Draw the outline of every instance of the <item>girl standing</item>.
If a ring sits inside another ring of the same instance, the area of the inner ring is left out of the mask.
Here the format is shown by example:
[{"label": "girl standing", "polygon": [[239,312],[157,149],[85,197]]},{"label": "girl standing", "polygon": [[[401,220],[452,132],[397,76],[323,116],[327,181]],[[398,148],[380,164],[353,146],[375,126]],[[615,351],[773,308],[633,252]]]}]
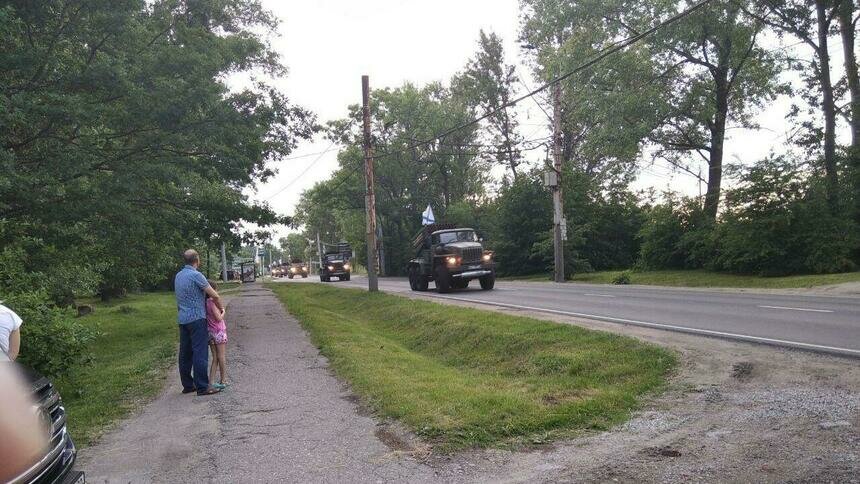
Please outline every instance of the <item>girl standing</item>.
[{"label": "girl standing", "polygon": [[[225,310],[220,310],[213,300],[207,294],[206,308],[210,348],[212,353],[212,362],[210,368],[209,380],[212,386],[219,389],[223,389],[227,386],[226,353],[226,345],[227,341],[226,324],[224,320]],[[219,383],[214,383],[216,367],[219,371],[220,375],[220,379]],[[217,291],[217,286],[214,282],[210,281],[210,285]]]}]

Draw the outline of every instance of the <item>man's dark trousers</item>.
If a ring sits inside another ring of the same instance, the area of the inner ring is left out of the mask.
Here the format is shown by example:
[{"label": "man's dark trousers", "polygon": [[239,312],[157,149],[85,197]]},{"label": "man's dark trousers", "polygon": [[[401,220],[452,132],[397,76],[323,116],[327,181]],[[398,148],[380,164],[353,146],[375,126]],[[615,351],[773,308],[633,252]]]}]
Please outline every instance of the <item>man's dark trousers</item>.
[{"label": "man's dark trousers", "polygon": [[179,371],[182,384],[185,390],[196,389],[198,393],[206,392],[209,386],[208,373],[208,324],[206,319],[201,319],[185,324],[179,324],[180,341],[179,356]]}]

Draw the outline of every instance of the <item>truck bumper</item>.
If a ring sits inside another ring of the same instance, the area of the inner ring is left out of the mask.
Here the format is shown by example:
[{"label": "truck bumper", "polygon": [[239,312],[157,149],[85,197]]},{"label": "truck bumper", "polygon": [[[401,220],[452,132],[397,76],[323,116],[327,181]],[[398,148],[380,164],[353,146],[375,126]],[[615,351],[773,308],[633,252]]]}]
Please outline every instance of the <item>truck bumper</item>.
[{"label": "truck bumper", "polygon": [[464,272],[452,274],[451,277],[457,279],[474,279],[486,276],[492,274],[492,270],[473,270]]}]

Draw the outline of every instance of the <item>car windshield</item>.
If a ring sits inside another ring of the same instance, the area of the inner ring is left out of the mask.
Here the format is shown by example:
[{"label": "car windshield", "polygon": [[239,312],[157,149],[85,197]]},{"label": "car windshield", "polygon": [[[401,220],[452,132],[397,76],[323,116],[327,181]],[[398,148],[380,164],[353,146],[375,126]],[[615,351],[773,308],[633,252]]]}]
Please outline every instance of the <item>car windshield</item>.
[{"label": "car windshield", "polygon": [[438,243],[445,244],[456,242],[474,242],[479,241],[474,231],[468,230],[464,230],[462,231],[442,232],[437,235],[438,239]]}]

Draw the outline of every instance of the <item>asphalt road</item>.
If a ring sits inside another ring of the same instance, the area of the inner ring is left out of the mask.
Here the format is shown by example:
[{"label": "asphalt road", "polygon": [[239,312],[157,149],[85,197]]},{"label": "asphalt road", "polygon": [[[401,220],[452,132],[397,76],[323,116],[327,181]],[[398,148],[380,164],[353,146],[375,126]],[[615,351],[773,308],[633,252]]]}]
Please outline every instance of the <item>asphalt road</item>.
[{"label": "asphalt road", "polygon": [[[506,308],[530,310],[590,319],[762,343],[860,357],[860,298],[856,297],[697,290],[661,287],[596,285],[575,283],[559,284],[536,282],[498,282],[493,291],[482,291],[474,280],[470,288],[444,295],[437,294],[432,289],[422,295],[433,298],[485,304]],[[411,293],[407,280],[403,278],[385,278],[379,280],[380,290],[392,293]],[[366,278],[356,276],[349,282],[332,282],[335,286],[367,287]],[[314,277],[299,281],[319,282]]]}]

